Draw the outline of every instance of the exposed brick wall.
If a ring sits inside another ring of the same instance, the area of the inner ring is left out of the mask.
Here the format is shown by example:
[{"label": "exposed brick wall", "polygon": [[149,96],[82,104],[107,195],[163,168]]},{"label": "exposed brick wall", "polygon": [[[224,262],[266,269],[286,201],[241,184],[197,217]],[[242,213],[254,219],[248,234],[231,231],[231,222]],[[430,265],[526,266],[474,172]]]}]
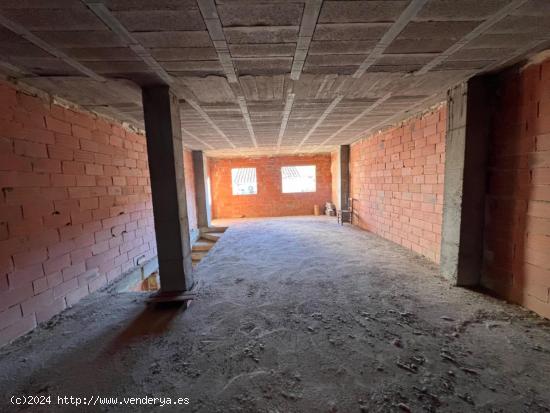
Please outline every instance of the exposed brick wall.
[{"label": "exposed brick wall", "polygon": [[499,80],[498,98],[491,139],[489,165],[489,184],[486,202],[485,261],[482,284],[505,298],[525,306],[545,316],[550,318],[550,59],[540,64],[532,65],[520,72],[516,70],[502,74]]},{"label": "exposed brick wall", "polygon": [[[314,204],[320,205],[321,211],[325,203],[331,199],[331,158],[329,154],[310,156],[288,156],[226,159],[209,159],[212,199],[212,208],[213,218],[258,217],[304,215],[313,214]],[[286,194],[282,193],[281,172],[281,166],[316,165],[316,193],[300,193]],[[231,174],[231,168],[256,167],[258,187],[256,195],[232,195]]]},{"label": "exposed brick wall", "polygon": [[443,105],[431,112],[408,120],[399,126],[365,138],[351,146],[350,163],[351,195],[354,199],[354,206],[356,214],[356,224],[419,253],[434,261],[439,263],[442,217],[446,116],[446,107]]},{"label": "exposed brick wall", "polygon": [[0,87],[0,186],[2,190],[0,201],[0,345],[27,331],[134,266],[138,257],[150,258],[156,255],[145,144],[144,137],[126,130],[119,125],[85,113],[77,112],[17,91],[10,84],[2,83]]},{"label": "exposed brick wall", "polygon": [[[18,91],[9,83],[0,83],[0,346],[24,333],[135,266],[138,257],[153,258],[156,254],[145,137],[127,130],[120,125],[88,113],[78,112]],[[188,189],[188,202],[194,210],[194,193],[190,185]],[[192,177],[185,181],[193,183]]]}]

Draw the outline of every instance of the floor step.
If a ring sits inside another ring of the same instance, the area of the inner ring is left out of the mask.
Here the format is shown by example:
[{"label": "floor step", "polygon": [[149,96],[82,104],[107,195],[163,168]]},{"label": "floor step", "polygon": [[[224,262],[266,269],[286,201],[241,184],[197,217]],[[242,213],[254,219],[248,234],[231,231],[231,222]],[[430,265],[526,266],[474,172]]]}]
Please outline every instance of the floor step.
[{"label": "floor step", "polygon": [[204,251],[209,251],[215,244],[216,243],[211,240],[209,240],[201,238],[194,245],[193,243],[192,250],[193,252]]},{"label": "floor step", "polygon": [[200,230],[201,236],[197,241],[192,247],[192,261],[194,267],[205,257],[208,252],[220,238],[223,234],[227,228],[225,227],[209,227],[207,228],[201,228]]},{"label": "floor step", "polygon": [[213,226],[209,227],[201,227],[200,230],[201,233],[207,233],[214,232],[221,233],[225,232],[228,228],[229,227],[225,227],[217,226],[219,227]]},{"label": "floor step", "polygon": [[224,233],[216,232],[210,232],[206,233],[202,233],[200,237],[206,240],[214,241],[214,242],[218,241],[223,234]]},{"label": "floor step", "polygon": [[207,251],[202,251],[194,252],[194,250],[191,254],[192,261],[199,261],[205,257],[207,253]]}]

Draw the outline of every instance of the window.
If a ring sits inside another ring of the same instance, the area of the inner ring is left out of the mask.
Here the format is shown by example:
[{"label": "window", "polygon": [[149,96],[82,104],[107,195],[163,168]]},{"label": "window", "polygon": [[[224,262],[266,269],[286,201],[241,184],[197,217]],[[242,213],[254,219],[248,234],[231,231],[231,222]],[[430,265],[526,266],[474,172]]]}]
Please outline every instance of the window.
[{"label": "window", "polygon": [[287,166],[281,168],[282,182],[282,193],[316,192],[316,168],[313,164],[309,166]]},{"label": "window", "polygon": [[256,168],[235,168],[231,170],[232,178],[232,195],[246,195],[257,194]]}]

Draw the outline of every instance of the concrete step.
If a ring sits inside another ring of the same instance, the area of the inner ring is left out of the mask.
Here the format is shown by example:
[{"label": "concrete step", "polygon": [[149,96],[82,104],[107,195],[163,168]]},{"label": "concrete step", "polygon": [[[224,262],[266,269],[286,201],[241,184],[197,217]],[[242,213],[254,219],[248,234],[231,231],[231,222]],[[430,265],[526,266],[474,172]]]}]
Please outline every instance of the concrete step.
[{"label": "concrete step", "polygon": [[207,233],[203,233],[201,234],[201,238],[212,241],[217,242],[223,234],[224,233],[214,232],[209,232]]},{"label": "concrete step", "polygon": [[193,243],[192,250],[193,252],[204,251],[208,251],[215,245],[214,241],[201,238],[194,245]]},{"label": "concrete step", "polygon": [[199,261],[203,259],[205,257],[208,252],[206,251],[202,251],[194,252],[194,250],[191,254],[192,261]]},{"label": "concrete step", "polygon": [[228,228],[229,227],[220,227],[213,226],[209,227],[201,227],[200,230],[201,233],[217,232],[221,233],[225,232]]}]

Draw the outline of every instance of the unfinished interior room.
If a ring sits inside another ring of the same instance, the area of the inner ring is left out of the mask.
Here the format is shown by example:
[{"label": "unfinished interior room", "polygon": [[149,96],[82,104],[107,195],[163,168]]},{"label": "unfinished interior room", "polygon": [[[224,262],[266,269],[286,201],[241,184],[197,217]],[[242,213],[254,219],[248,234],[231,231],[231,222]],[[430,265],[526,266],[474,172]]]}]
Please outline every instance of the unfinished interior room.
[{"label": "unfinished interior room", "polygon": [[0,412],[198,412],[202,413],[507,412],[550,413],[550,0],[0,0]]}]

